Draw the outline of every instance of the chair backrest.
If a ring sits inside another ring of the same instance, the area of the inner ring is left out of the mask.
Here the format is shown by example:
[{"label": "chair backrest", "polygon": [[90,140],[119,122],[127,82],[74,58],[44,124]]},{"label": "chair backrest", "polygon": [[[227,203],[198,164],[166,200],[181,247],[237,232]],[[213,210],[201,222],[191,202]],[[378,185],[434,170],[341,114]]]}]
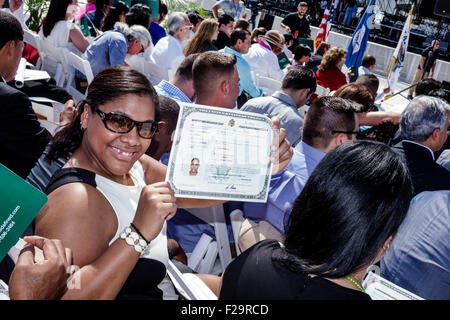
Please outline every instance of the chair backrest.
[{"label": "chair backrest", "polygon": [[157,65],[152,62],[148,61],[144,61],[143,65],[144,69],[144,74],[149,80],[152,84],[152,85],[156,85],[163,80],[169,81],[169,74],[168,70]]},{"label": "chair backrest", "polygon": [[84,74],[87,80],[88,84],[90,84],[94,78],[90,63],[88,61],[77,55],[72,52],[68,52],[66,55],[67,63],[72,66],[83,74]]},{"label": "chair backrest", "polygon": [[67,49],[63,49],[64,55],[65,65],[68,74],[67,83],[65,88],[68,92],[74,99],[77,104],[80,101],[85,98],[86,94],[79,91],[76,86],[75,75],[76,77],[76,70],[79,70],[86,78],[89,85],[94,78],[90,63],[86,60],[75,54]]},{"label": "chair backrest", "polygon": [[39,38],[38,34],[37,34],[30,30],[24,29],[24,41],[38,50],[39,54],[41,54],[41,51]]},{"label": "chair backrest", "polygon": [[270,95],[281,88],[282,82],[277,80],[262,76],[258,74],[256,74],[255,78],[255,82],[256,86],[261,88]]}]

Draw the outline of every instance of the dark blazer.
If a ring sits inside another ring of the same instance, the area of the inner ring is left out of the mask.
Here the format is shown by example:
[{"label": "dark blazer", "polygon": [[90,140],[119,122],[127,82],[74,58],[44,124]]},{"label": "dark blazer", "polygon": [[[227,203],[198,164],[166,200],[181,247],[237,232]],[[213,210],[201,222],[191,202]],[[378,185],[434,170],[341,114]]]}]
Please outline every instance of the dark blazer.
[{"label": "dark blazer", "polygon": [[47,144],[51,138],[51,134],[44,128],[39,123],[28,96],[16,89],[2,82],[0,77],[0,162],[18,175],[25,179],[44,150]]},{"label": "dark blazer", "polygon": [[394,150],[402,156],[406,163],[410,171],[412,180],[414,187],[414,194],[416,195],[423,191],[450,190],[450,172],[435,162],[430,151],[425,147],[403,140],[394,146]]}]

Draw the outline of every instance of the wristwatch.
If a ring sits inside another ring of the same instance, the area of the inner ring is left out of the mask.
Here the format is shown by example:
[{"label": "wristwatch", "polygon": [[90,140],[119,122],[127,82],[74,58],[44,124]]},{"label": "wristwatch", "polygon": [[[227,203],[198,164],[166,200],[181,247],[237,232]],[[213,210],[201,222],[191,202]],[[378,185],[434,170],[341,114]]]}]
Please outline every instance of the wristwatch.
[{"label": "wristwatch", "polygon": [[129,226],[124,229],[120,235],[120,238],[125,240],[128,245],[133,246],[136,251],[141,254],[148,246],[149,245],[146,240],[145,240],[137,233],[132,230],[130,226]]}]

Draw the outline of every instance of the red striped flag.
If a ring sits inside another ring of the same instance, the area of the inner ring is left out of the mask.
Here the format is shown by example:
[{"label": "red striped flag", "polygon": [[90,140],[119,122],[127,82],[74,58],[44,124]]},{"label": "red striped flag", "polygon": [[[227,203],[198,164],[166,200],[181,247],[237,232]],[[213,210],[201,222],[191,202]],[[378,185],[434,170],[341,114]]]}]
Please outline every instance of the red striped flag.
[{"label": "red striped flag", "polygon": [[331,28],[331,23],[335,9],[339,1],[340,0],[329,0],[329,2],[323,16],[319,29],[317,36],[314,42],[314,46],[317,50],[317,48],[322,42],[326,42]]}]

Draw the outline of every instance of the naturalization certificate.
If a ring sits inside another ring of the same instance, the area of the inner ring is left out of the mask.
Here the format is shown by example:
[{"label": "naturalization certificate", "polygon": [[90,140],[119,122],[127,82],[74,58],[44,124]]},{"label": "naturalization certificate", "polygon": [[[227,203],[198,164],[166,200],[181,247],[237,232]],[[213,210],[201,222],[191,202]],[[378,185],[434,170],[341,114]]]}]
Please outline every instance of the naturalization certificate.
[{"label": "naturalization certificate", "polygon": [[180,111],[169,161],[166,179],[171,185],[176,197],[228,200],[259,202],[266,202],[271,175],[272,165],[270,161],[270,148],[274,135],[269,118],[264,115],[236,110],[194,104],[180,103]]}]

